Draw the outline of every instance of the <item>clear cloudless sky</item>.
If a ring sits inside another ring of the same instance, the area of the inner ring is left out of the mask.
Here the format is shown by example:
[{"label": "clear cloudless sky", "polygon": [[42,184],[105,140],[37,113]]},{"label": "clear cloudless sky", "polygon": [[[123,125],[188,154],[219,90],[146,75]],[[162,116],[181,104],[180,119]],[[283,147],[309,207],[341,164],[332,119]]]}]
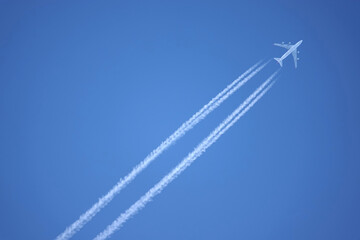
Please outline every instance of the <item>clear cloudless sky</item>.
[{"label": "clear cloudless sky", "polygon": [[[297,70],[290,55],[285,61],[275,85],[259,102],[189,168],[141,211],[127,222],[111,239],[328,239],[360,239],[360,106],[359,84],[360,2],[350,0],[261,1],[257,0],[229,1],[68,1],[32,1],[0,0],[0,239],[53,239],[72,223],[179,126],[227,85],[257,61],[280,57],[286,50],[271,45],[276,42],[296,42],[302,39]],[[178,163],[258,86],[280,66],[273,60],[261,72],[154,162],[73,238],[92,239]]]}]

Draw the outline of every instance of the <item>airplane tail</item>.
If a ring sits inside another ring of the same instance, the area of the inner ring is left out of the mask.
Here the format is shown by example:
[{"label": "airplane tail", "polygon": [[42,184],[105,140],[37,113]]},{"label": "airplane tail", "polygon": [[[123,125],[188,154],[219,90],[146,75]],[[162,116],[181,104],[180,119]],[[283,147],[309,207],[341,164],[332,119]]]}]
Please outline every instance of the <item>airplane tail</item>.
[{"label": "airplane tail", "polygon": [[281,58],[274,58],[280,65],[282,68],[282,62]]}]

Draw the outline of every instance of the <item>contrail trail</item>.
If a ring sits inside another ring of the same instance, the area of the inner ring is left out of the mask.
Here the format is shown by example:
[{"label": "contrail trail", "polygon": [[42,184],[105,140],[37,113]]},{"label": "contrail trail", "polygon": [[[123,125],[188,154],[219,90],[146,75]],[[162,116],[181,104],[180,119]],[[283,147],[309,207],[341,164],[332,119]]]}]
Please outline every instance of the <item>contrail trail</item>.
[{"label": "contrail trail", "polygon": [[127,175],[119,180],[116,185],[114,185],[112,189],[98,200],[94,205],[79,217],[79,219],[65,229],[65,231],[56,237],[56,240],[65,240],[70,238],[77,232],[99,212],[103,208],[125,187],[143,170],[165,150],[174,143],[203,119],[229,97],[238,89],[265,67],[270,61],[270,60],[258,67],[256,67],[261,63],[259,62],[254,65],[230,84],[226,88],[213,98],[210,102],[205,105],[188,120],[184,123],[171,135],[149,154],[145,159],[132,169],[132,171]]},{"label": "contrail trail", "polygon": [[110,236],[124,224],[130,217],[134,215],[146,205],[153,197],[157,195],[170,183],[178,176],[200,156],[209,147],[223,134],[232,126],[269,90],[274,83],[273,81],[267,88],[266,86],[276,75],[279,72],[277,71],[273,74],[259,87],[230,115],[214,130],[212,131],[210,135],[206,138],[185,158],[167,175],[164,177],[145,194],[123,213],[111,224],[106,227],[106,229],[95,237],[94,240],[102,240],[107,238]]}]

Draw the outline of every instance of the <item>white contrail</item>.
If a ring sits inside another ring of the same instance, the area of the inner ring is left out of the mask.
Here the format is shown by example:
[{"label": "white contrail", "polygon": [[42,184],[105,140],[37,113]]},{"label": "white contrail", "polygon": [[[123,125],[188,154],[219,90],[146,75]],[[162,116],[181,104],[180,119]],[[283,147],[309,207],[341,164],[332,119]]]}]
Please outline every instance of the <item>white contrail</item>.
[{"label": "white contrail", "polygon": [[55,240],[65,240],[70,238],[77,232],[99,212],[103,208],[127,185],[143,170],[165,150],[174,143],[199,122],[203,119],[238,89],[260,71],[269,63],[270,60],[258,67],[256,67],[261,63],[259,62],[254,65],[230,84],[221,92],[212,99],[209,103],[205,105],[188,120],[184,123],[171,135],[149,154],[145,159],[132,169],[132,171],[126,176],[118,181],[108,193],[103,196],[89,209],[79,217],[80,218],[66,228],[64,232],[57,236]]},{"label": "white contrail", "polygon": [[111,235],[123,225],[129,218],[135,214],[145,206],[153,197],[157,195],[170,183],[198,158],[209,147],[223,134],[240,118],[269,90],[274,82],[273,82],[266,88],[265,88],[268,83],[274,78],[278,71],[276,71],[238,107],[235,111],[224,120],[216,129],[212,131],[210,135],[201,142],[187,157],[183,159],[181,163],[176,166],[169,174],[164,177],[145,194],[123,213],[111,224],[106,227],[106,229],[95,237],[94,240],[102,240],[107,238]]}]

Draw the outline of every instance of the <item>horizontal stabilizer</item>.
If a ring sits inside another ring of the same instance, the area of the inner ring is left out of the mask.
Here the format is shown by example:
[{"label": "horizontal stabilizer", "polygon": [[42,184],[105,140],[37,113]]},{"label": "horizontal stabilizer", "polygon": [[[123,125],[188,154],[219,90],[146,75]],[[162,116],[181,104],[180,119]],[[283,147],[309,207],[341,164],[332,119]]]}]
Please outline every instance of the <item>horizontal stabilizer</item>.
[{"label": "horizontal stabilizer", "polygon": [[282,68],[282,62],[281,58],[274,58],[280,65]]}]

